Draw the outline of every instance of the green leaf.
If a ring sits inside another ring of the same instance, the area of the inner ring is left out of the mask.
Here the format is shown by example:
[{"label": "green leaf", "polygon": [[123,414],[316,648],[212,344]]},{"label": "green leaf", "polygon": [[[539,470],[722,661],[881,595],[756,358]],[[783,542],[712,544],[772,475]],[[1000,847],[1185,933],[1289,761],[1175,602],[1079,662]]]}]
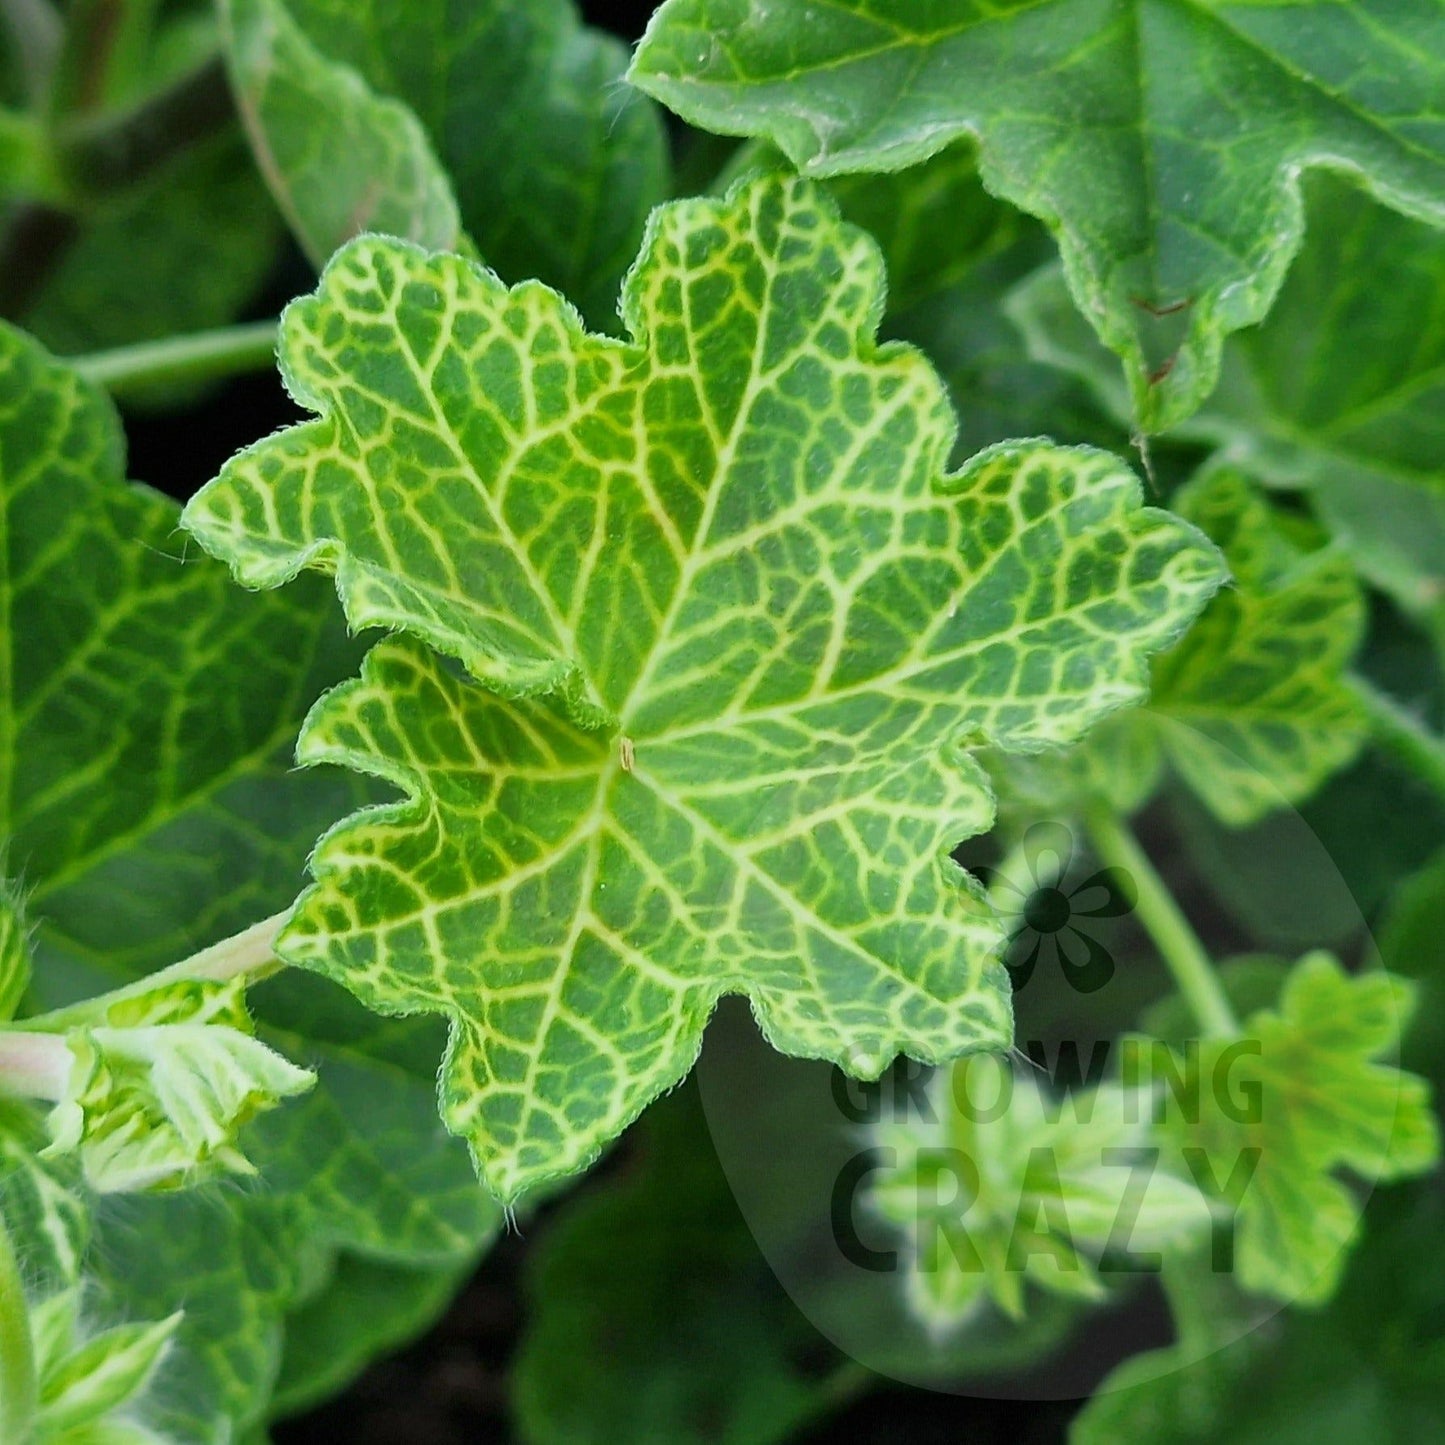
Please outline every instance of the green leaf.
[{"label": "green leaf", "polygon": [[[862,1124],[905,1117],[927,1104],[926,1071],[905,1060],[874,1083],[849,1080],[832,1064],[786,1057],[770,1048],[742,1000],[726,1000],[711,1025],[695,1079],[706,1111],[707,1137],[696,1146],[714,1148],[740,1213],[775,1277],[813,1327],[850,1361],[855,1389],[859,1370],[935,1390],[986,1392],[990,1378],[1019,1376],[1045,1361],[1079,1322],[1084,1300],[1055,1294],[1033,1294],[1027,1318],[1017,1321],[989,1304],[945,1334],[934,1331],[912,1314],[894,1256],[884,1269],[861,1268],[853,1243],[888,1254],[890,1228],[866,1208],[860,1166],[877,1162]],[[829,1376],[835,1390],[848,1378],[848,1367]],[[643,1126],[670,1103],[660,1100],[644,1117]]]},{"label": "green leaf", "polygon": [[451,184],[422,125],[406,105],[371,88],[351,67],[335,63],[310,41],[280,0],[222,0],[223,32],[233,85],[259,167],[295,236],[318,267],[345,239],[369,229],[410,238],[429,247],[448,249],[462,243],[461,222]]},{"label": "green leaf", "polygon": [[928,1115],[883,1122],[869,1132],[887,1162],[873,1174],[867,1195],[874,1210],[899,1230],[905,1243],[904,1284],[913,1313],[938,1334],[963,1326],[990,1298],[1008,1317],[1024,1317],[1026,1284],[1067,1296],[1101,1299],[1106,1287],[1092,1261],[1107,1250],[1151,1253],[1208,1232],[1209,1209],[1192,1183],[1156,1168],[1158,1150],[1149,1151],[1150,1105],[1146,1095],[1109,1084],[1054,1099],[1026,1072],[1015,1073],[1005,1060],[981,1056],[960,1061],[933,1078]]},{"label": "green leaf", "polygon": [[[8,327],[0,332],[0,498],[9,548],[0,582],[0,625],[9,644],[0,653],[0,833],[9,840],[9,865],[26,886],[40,964],[58,934],[71,952],[89,953],[126,978],[190,954],[203,933],[214,937],[258,920],[295,876],[299,839],[286,831],[306,796],[332,808],[349,794],[338,778],[276,788],[272,797],[241,799],[246,782],[285,779],[290,743],[306,705],[353,658],[321,590],[309,587],[260,604],[229,589],[220,568],[181,563],[174,502],[124,480],[120,424],[106,397]],[[224,903],[216,900],[219,859],[230,882]]]},{"label": "green leaf", "polygon": [[535,284],[509,290],[467,261],[364,238],[331,263],[317,296],[288,310],[281,349],[290,387],[322,416],[244,452],[187,506],[184,524],[249,585],[276,585],[306,566],[333,569],[352,624],[408,629],[457,658],[502,697],[480,690],[407,641],[377,646],[360,682],[333,692],[310,718],[298,755],[383,776],[410,800],[330,833],[314,857],[318,881],[278,941],[284,957],[334,976],[382,1012],[442,1011],[454,1021],[442,1106],[501,1198],[583,1165],[652,1098],[687,1072],[718,994],[746,991],[778,1047],[876,1073],[900,1049],[934,1060],[1008,1041],[1009,1009],[988,906],[941,854],[992,816],[985,782],[959,742],[1034,748],[1068,739],[1143,689],[1144,655],[1175,638],[1221,580],[1217,556],[1189,526],[1140,506],[1138,481],[1109,456],[1032,442],[998,448],[945,476],[952,424],[939,382],[917,352],[872,344],[881,288],[877,250],[806,183],[761,181],[717,202],[682,202],[658,211],[623,300],[632,344],[586,336],[558,297]]},{"label": "green leaf", "polygon": [[245,1005],[244,980],[234,979],[225,984],[182,980],[98,1010],[99,1020],[66,1030],[65,1038],[74,1060],[66,1092],[48,1116],[53,1152],[79,1151],[87,1184],[100,1193],[182,1187],[223,1171],[254,1172],[236,1145],[238,1133],[255,1115],[313,1087],[316,1076],[296,1067],[251,1036],[252,1022]]},{"label": "green leaf", "polygon": [[[1225,351],[1220,388],[1181,432],[1222,449],[1255,476],[1275,486],[1307,489],[1314,509],[1366,577],[1417,618],[1438,614],[1445,593],[1445,467],[1441,466],[1442,345],[1434,318],[1445,312],[1445,235],[1430,225],[1392,213],[1337,177],[1313,178],[1306,191],[1311,224],[1306,243],[1264,324],[1233,337]],[[1068,301],[1060,272],[1050,267],[1026,283],[1008,303],[1035,356],[1085,380],[1117,416],[1127,411],[1127,398],[1109,383],[1103,353]]]},{"label": "green leaf", "polygon": [[641,1153],[631,1170],[565,1206],[528,1259],[529,1324],[511,1377],[518,1423],[531,1445],[573,1445],[700,1440],[756,1445],[787,1439],[827,1402],[826,1380],[810,1379],[797,1360],[822,1344],[773,1279],[740,1215],[712,1148],[696,1092],[690,1084],[650,1110],[630,1140]]},{"label": "green leaf", "polygon": [[[17,333],[0,330],[0,498],[9,544],[0,592],[9,646],[0,650],[0,830],[26,883],[36,950],[34,1004],[53,1009],[125,984],[282,909],[294,898],[308,851],[325,822],[367,796],[343,775],[291,767],[293,740],[308,703],[356,662],[324,582],[270,598],[245,594],[204,557],[179,565],[175,504],[123,481],[121,428],[107,399]],[[426,1019],[383,1025],[322,979],[280,976],[253,990],[262,1038],[319,1073],[320,1085],[304,1099],[252,1122],[240,1142],[266,1183],[255,1191],[103,1200],[93,1221],[64,1160],[35,1160],[44,1138],[35,1112],[8,1108],[0,1129],[0,1198],[7,1220],[22,1219],[27,1256],[63,1282],[91,1273],[122,1320],[157,1318],[186,1309],[159,1391],[167,1427],[182,1441],[216,1442],[261,1420],[280,1361],[284,1315],[323,1279],[338,1249],[409,1267],[457,1268],[474,1259],[500,1220],[435,1115],[435,1061],[441,1031]]]},{"label": "green leaf", "polygon": [[1223,1439],[1242,1445],[1394,1445],[1406,1441],[1428,1442],[1437,1431],[1439,1386],[1445,1358],[1437,1322],[1445,1299],[1438,1270],[1421,1267],[1437,1247],[1445,1216],[1439,1190],[1427,1184],[1374,1196],[1365,1215],[1366,1230],[1338,1296],[1329,1310],[1297,1311],[1241,1336],[1236,1325],[1220,1334],[1220,1290],[1207,1288],[1209,1277],[1196,1271],[1169,1295],[1184,1329],[1179,1345],[1131,1359],[1109,1376],[1071,1428],[1070,1445],[1111,1445],[1130,1438],[1160,1445],[1215,1445]]},{"label": "green leaf", "polygon": [[1077,747],[1065,753],[1000,759],[995,771],[1011,796],[1056,809],[1099,797],[1120,812],[1134,811],[1152,794],[1166,759],[1215,816],[1231,827],[1246,826],[1279,807],[1302,802],[1356,755],[1368,731],[1363,709],[1346,676],[1365,629],[1363,600],[1349,558],[1339,549],[1301,547],[1283,520],[1237,470],[1214,466],[1174,496],[1174,508],[1221,546],[1235,583],[1215,596],[1195,626],[1154,665],[1149,706],[1110,718]]},{"label": "green leaf", "polygon": [[[458,13],[443,0],[422,0],[404,7],[364,0],[228,0],[234,69],[244,96],[253,140],[304,244],[318,263],[360,229],[384,230],[433,248],[453,249],[457,240],[409,224],[416,205],[397,192],[383,167],[359,164],[367,144],[401,128],[426,138],[454,186],[462,225],[488,264],[509,279],[539,278],[565,292],[596,326],[615,320],[618,285],[637,248],[647,211],[665,194],[667,157],[661,118],[653,104],[620,84],[628,55],[621,43],[579,23],[571,0],[477,0]],[[331,127],[343,132],[358,159],[338,172],[338,148],[325,142]],[[370,99],[341,118],[339,93],[360,83]],[[358,218],[357,209],[376,205],[396,208]],[[295,102],[284,83],[294,71]]]},{"label": "green leaf", "polygon": [[1186,1088],[1165,1090],[1162,1130],[1185,1154],[1198,1181],[1235,1212],[1238,1231],[1235,1268],[1245,1290],[1315,1304],[1333,1294],[1360,1217],[1355,1195],[1334,1174],[1342,1167],[1371,1184],[1422,1172],[1438,1158],[1439,1140],[1425,1081],[1378,1060],[1396,1047],[1412,1004],[1412,991],[1403,981],[1381,972],[1350,977],[1330,954],[1314,953],[1299,962],[1286,980],[1278,1009],[1258,1011],[1247,1020],[1238,1039],[1206,1037],[1184,1060]]},{"label": "green leaf", "polygon": [[459,1267],[408,1268],[350,1254],[341,1254],[321,1291],[287,1315],[283,1358],[269,1409],[274,1418],[298,1413],[343,1389],[373,1360],[418,1338],[436,1322],[473,1268],[470,1258]]},{"label": "green leaf", "polygon": [[1157,663],[1151,705],[1165,756],[1208,807],[1227,824],[1244,825],[1281,804],[1301,802],[1356,754],[1368,731],[1362,708],[1345,675],[1364,632],[1364,605],[1348,557],[1336,550],[1307,551],[1295,545],[1270,507],[1237,471],[1210,471],[1174,499],[1176,508],[1221,546],[1237,585],[1220,593],[1189,634]]},{"label": "green leaf", "polygon": [[22,895],[17,885],[0,878],[0,1025],[9,1022],[18,1010],[28,987],[32,970],[31,954]]},{"label": "green leaf", "polygon": [[[41,287],[20,313],[26,328],[57,353],[79,354],[218,327],[232,322],[255,297],[274,264],[281,235],[280,221],[238,135],[232,134],[189,152],[156,181],[85,220]],[[152,387],[131,391],[127,404],[172,404],[186,395],[172,387]]]},{"label": "green leaf", "polygon": [[[968,140],[948,147],[919,166],[889,174],[841,175],[825,185],[845,220],[871,233],[880,246],[887,272],[886,310],[890,316],[906,311],[965,280],[983,261],[1012,244],[1027,224],[1018,212],[994,199],[984,189],[978,175],[976,147]],[[769,144],[742,146],[713,188],[720,194],[744,176],[788,174],[792,170],[786,158]]]},{"label": "green leaf", "polygon": [[1437,853],[1416,874],[1399,883],[1378,934],[1380,954],[1389,970],[1411,980],[1419,995],[1418,1007],[1401,1054],[1408,1065],[1429,1076],[1437,1088],[1445,1087],[1445,853]]},{"label": "green leaf", "polygon": [[37,1426],[42,1440],[49,1436],[57,1438],[80,1427],[99,1423],[103,1417],[126,1406],[149,1387],[182,1319],[179,1313],[153,1323],[115,1326],[82,1342],[60,1358],[49,1358],[41,1372]]},{"label": "green leaf", "polygon": [[1051,246],[1042,228],[1026,223],[1015,243],[981,262],[965,278],[889,320],[888,332],[924,350],[945,381],[959,415],[960,430],[953,455],[961,460],[981,448],[1012,437],[1046,435],[1062,442],[1095,445],[1125,456],[1132,451],[1129,428],[1114,421],[1086,384],[1053,366],[1033,360],[1001,303],[1018,281],[1036,270]]},{"label": "green leaf", "polygon": [[9,1233],[27,1282],[57,1291],[80,1279],[93,1224],[75,1158],[41,1158],[47,1139],[40,1113],[16,1100],[0,1099],[0,1219]]},{"label": "green leaf", "polygon": [[767,135],[810,175],[896,169],[921,161],[964,133],[978,136],[983,179],[994,193],[1048,222],[1060,241],[1072,294],[1099,334],[1124,360],[1136,414],[1144,430],[1162,430],[1195,410],[1214,387],[1223,337],[1264,317],[1299,244],[1303,222],[1298,175],[1306,165],[1331,164],[1356,171],[1390,205],[1438,224],[1445,219],[1445,148],[1431,120],[1445,91],[1445,18],[1406,2],[1358,6],[1305,0],[1284,4],[1123,4],[1084,0],[993,6],[920,0],[807,0],[764,6],[741,0],[670,0],[654,15],[629,77],[692,123],[729,134]]}]

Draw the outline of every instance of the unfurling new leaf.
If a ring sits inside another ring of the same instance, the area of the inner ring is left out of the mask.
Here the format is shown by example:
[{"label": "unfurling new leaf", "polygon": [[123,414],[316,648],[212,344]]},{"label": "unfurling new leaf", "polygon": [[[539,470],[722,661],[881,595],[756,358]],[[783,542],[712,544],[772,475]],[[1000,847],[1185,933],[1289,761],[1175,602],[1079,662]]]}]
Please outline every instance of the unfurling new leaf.
[{"label": "unfurling new leaf", "polygon": [[998,447],[946,475],[954,423],[937,377],[917,352],[873,343],[883,284],[876,248],[807,183],[761,180],[718,202],[684,202],[658,210],[622,298],[630,343],[586,335],[568,305],[535,283],[509,290],[468,261],[367,238],[344,250],[283,325],[283,369],[293,393],[320,416],[240,455],[187,507],[185,525],[249,585],[277,585],[307,565],[333,570],[351,622],[408,631],[463,662],[481,688],[412,642],[388,642],[311,716],[299,753],[379,775],[405,790],[409,801],[334,829],[314,857],[318,880],[277,942],[283,957],[328,972],[380,1011],[441,1010],[454,1024],[443,1087],[444,1117],[471,1141],[486,1182],[503,1197],[582,1165],[653,1097],[687,1072],[716,997],[745,991],[776,1046],[874,1074],[899,1050],[936,1060],[1009,1041],[1009,1007],[992,912],[945,852],[991,820],[988,786],[963,745],[1035,748],[1066,741],[1145,688],[1145,656],[1176,638],[1222,579],[1218,555],[1187,523],[1140,505],[1138,480],[1106,454],[1029,442]]},{"label": "unfurling new leaf", "polygon": [[316,1079],[252,1037],[242,978],[222,984],[187,980],[99,1007],[96,1019],[68,1029],[64,1037],[74,1059],[65,1094],[49,1115],[53,1152],[79,1151],[87,1183],[101,1193],[173,1188],[218,1171],[249,1172],[250,1166],[235,1144],[240,1130],[258,1113],[310,1088]]},{"label": "unfurling new leaf", "polygon": [[1009,1317],[1023,1318],[1028,1284],[1057,1294],[1098,1299],[1106,1287],[1094,1262],[1108,1249],[1143,1260],[1147,1271],[1161,1246],[1183,1244],[1208,1232],[1209,1209],[1188,1177],[1158,1169],[1158,1150],[1150,1147],[1151,1104],[1143,1092],[1108,1083],[1062,1098],[1051,1097],[1028,1072],[1015,1073],[1004,1060],[974,1056],[935,1076],[930,1089],[931,1117],[881,1124],[869,1135],[886,1160],[869,1187],[872,1208],[900,1231],[906,1243],[904,1283],[911,1310],[935,1332],[958,1328],[990,1300]]}]

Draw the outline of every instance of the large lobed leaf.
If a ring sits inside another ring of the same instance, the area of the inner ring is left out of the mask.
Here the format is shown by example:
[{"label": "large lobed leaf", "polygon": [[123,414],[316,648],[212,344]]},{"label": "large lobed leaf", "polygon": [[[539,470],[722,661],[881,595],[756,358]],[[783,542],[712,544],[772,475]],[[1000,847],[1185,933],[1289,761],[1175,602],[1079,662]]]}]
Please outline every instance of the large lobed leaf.
[{"label": "large lobed leaf", "polygon": [[[207,558],[181,563],[175,503],[124,480],[120,423],[106,398],[17,332],[0,328],[0,511],[6,536],[0,599],[0,831],[26,892],[37,963],[24,998],[33,1013],[122,985],[278,910],[293,899],[309,847],[327,820],[366,796],[343,775],[291,768],[291,744],[308,701],[356,662],[323,584],[272,597],[246,596]],[[251,1126],[243,1145],[265,1181],[264,1189],[90,1202],[69,1160],[35,1160],[45,1141],[37,1113],[14,1106],[0,1114],[1,1208],[24,1245],[29,1278],[64,1283],[89,1275],[100,1307],[131,1321],[186,1311],[161,1377],[165,1422],[180,1440],[213,1441],[261,1419],[279,1363],[286,1312],[324,1282],[340,1251],[410,1269],[455,1271],[475,1256],[499,1218],[477,1190],[463,1150],[446,1138],[434,1112],[436,1030],[423,1020],[393,1025],[378,1039],[373,1018],[321,979],[277,978],[252,992],[264,1037],[321,1076],[311,1095]],[[22,964],[1,989],[7,1003],[27,982]],[[386,1337],[379,1304],[373,1340]]]},{"label": "large lobed leaf", "polygon": [[1161,430],[1196,409],[1214,386],[1223,336],[1264,317],[1302,237],[1299,171],[1320,163],[1356,172],[1389,205],[1440,224],[1445,218],[1445,143],[1436,120],[1445,95],[1445,10],[1408,1],[1189,4],[1181,0],[1014,0],[989,6],[968,0],[670,0],[656,13],[630,72],[633,81],[695,124],[730,134],[767,135],[809,174],[896,169],[922,160],[965,132],[978,136],[984,181],[999,195],[1046,221],[1059,237],[1073,295],[1103,340],[1124,358],[1137,419],[1146,430]]},{"label": "large lobed leaf", "polygon": [[777,1046],[875,1073],[900,1049],[934,1060],[1009,1041],[1009,1004],[988,905],[943,855],[992,816],[986,783],[960,743],[1034,748],[1068,739],[1144,688],[1144,656],[1176,636],[1222,579],[1217,553],[1178,518],[1139,507],[1138,481],[1108,455],[1032,442],[999,447],[946,476],[953,422],[938,379],[915,351],[873,345],[882,284],[877,249],[807,183],[758,180],[721,202],[682,202],[657,211],[622,300],[632,343],[585,335],[566,303],[535,283],[509,290],[469,262],[370,237],[346,249],[284,324],[283,367],[293,394],[322,416],[242,453],[186,508],[185,525],[249,585],[274,585],[307,566],[332,569],[352,623],[406,629],[462,661],[485,691],[400,639],[374,649],[361,681],[333,692],[310,717],[300,755],[381,775],[408,793],[406,804],[362,816],[325,838],[314,859],[319,880],[281,937],[283,955],[328,973],[384,1012],[441,1011],[454,1022],[443,1088],[445,1118],[470,1139],[486,1182],[503,1197],[582,1165],[650,1099],[687,1072],[716,997],[745,991]]}]

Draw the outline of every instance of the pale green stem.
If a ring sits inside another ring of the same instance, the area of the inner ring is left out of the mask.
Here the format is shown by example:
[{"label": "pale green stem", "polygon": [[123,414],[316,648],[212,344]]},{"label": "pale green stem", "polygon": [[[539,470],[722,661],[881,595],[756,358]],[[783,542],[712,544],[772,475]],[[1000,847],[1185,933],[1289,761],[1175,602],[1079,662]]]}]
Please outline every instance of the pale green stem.
[{"label": "pale green stem", "polygon": [[0,1221],[0,1439],[8,1445],[26,1445],[32,1438],[37,1405],[38,1387],[28,1308],[12,1243],[4,1224]]},{"label": "pale green stem", "polygon": [[274,365],[278,324],[275,320],[229,327],[138,344],[73,358],[71,363],[86,378],[118,395],[137,387],[159,383],[204,382]]},{"label": "pale green stem", "polygon": [[1161,877],[1129,829],[1117,815],[1105,809],[1095,809],[1088,816],[1088,828],[1096,851],[1104,864],[1121,869],[1132,878],[1137,893],[1136,914],[1162,956],[1205,1035],[1231,1035],[1239,1032],[1239,1024],[1214,970],[1210,958]]},{"label": "pale green stem", "polygon": [[55,1101],[64,1096],[73,1061],[71,1051],[63,1036],[50,1032],[35,1032],[5,1029],[0,1031],[0,1094]]},{"label": "pale green stem", "polygon": [[180,981],[193,980],[224,982],[243,976],[252,984],[280,971],[285,966],[274,952],[274,941],[290,910],[266,919],[179,962],[107,994],[25,1020],[28,1028],[54,1034],[93,1021],[96,1011]]},{"label": "pale green stem", "polygon": [[1414,773],[1432,786],[1437,793],[1445,798],[1445,739],[1430,730],[1419,717],[1364,677],[1356,674],[1349,678],[1351,689],[1364,707],[1377,742],[1396,756]]}]

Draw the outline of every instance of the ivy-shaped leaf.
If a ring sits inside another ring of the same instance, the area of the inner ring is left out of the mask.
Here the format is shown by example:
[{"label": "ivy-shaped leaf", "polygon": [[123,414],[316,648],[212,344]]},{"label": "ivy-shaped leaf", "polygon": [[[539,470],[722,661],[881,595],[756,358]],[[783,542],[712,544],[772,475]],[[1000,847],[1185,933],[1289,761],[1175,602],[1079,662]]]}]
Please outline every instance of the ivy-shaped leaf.
[{"label": "ivy-shaped leaf", "polygon": [[[300,240],[318,264],[360,230],[382,230],[439,249],[453,249],[463,229],[489,265],[511,280],[535,276],[563,290],[598,327],[614,319],[618,282],[635,252],[647,212],[665,193],[668,153],[660,116],[652,102],[619,84],[628,56],[619,41],[580,24],[571,0],[476,0],[459,11],[444,0],[416,0],[404,7],[372,0],[226,0],[231,63],[257,155]],[[378,165],[372,147],[397,161]]]},{"label": "ivy-shaped leaf", "polygon": [[1056,810],[1100,800],[1121,813],[1136,810],[1153,793],[1166,759],[1215,816],[1231,827],[1245,826],[1284,804],[1302,802],[1355,755],[1368,733],[1363,709],[1345,674],[1364,632],[1364,605],[1351,562],[1343,550],[1302,545],[1266,500],[1232,467],[1210,468],[1173,497],[1174,507],[1221,547],[1235,583],[1215,596],[1193,629],[1154,664],[1149,706],[1110,717],[1081,744],[1062,753],[999,758],[994,771],[1006,796],[1038,808]]},{"label": "ivy-shaped leaf", "polygon": [[1094,1261],[1111,1249],[1115,1268],[1157,1269],[1159,1248],[1208,1233],[1209,1210],[1192,1182],[1157,1168],[1159,1150],[1149,1148],[1151,1105],[1144,1094],[1107,1084],[1056,1099],[1047,1094],[1032,1076],[995,1057],[961,1059],[930,1082],[930,1115],[877,1124],[868,1135],[883,1160],[868,1186],[871,1207],[900,1231],[906,1244],[904,1284],[913,1312],[938,1333],[967,1323],[989,1299],[1014,1320],[1025,1315],[1027,1284],[1061,1295],[1097,1299],[1105,1295],[1105,1283]]},{"label": "ivy-shaped leaf", "polygon": [[1382,971],[1350,977],[1331,955],[1316,952],[1297,963],[1285,983],[1278,1007],[1253,1013],[1238,1038],[1206,1037],[1173,1068],[1185,1087],[1164,1089],[1161,1130],[1182,1152],[1197,1180],[1236,1214],[1235,1270],[1244,1289],[1289,1300],[1320,1303],[1333,1293],[1359,1221],[1360,1205],[1335,1172],[1343,1167],[1370,1184],[1422,1172],[1438,1158],[1439,1140],[1425,1081],[1379,1060],[1396,1047],[1413,1001],[1410,986]]},{"label": "ivy-shaped leaf", "polygon": [[[1441,463],[1445,391],[1441,318],[1445,313],[1445,233],[1388,210],[1338,177],[1317,176],[1305,187],[1312,226],[1264,324],[1233,336],[1225,348],[1219,388],[1201,411],[1178,430],[1181,436],[1209,444],[1265,483],[1305,491],[1320,518],[1353,557],[1362,575],[1416,617],[1441,616],[1445,601],[1445,471]],[[1048,267],[1021,285],[1007,303],[1034,357],[1081,378],[1118,417],[1127,416],[1128,399],[1109,376],[1107,357],[1071,305],[1058,267]]]},{"label": "ivy-shaped leaf", "polygon": [[[107,398],[19,333],[0,327],[0,510],[7,536],[0,590],[0,835],[8,840],[8,863],[23,879],[36,965],[25,1001],[31,1010],[63,1008],[126,984],[285,907],[295,897],[308,851],[329,818],[367,798],[345,775],[292,768],[294,738],[307,704],[357,660],[324,582],[263,598],[234,589],[222,568],[194,554],[183,566],[175,503],[123,480],[121,426]],[[40,1111],[11,1106],[0,1112],[0,1203],[8,1222],[22,1221],[27,1265],[64,1284],[86,1275],[120,1320],[155,1319],[186,1310],[155,1398],[174,1439],[220,1443],[261,1421],[280,1361],[284,1314],[322,1284],[338,1250],[410,1268],[457,1268],[474,1259],[500,1218],[478,1190],[464,1150],[448,1139],[435,1114],[435,1059],[441,1032],[431,1020],[381,1023],[324,980],[283,974],[250,991],[262,1039],[320,1076],[315,1091],[250,1123],[239,1144],[266,1182],[259,1190],[89,1200],[70,1159],[34,1157],[45,1143]]]},{"label": "ivy-shaped leaf", "polygon": [[310,718],[299,755],[376,773],[406,790],[409,802],[335,830],[316,852],[318,880],[278,942],[284,957],[328,972],[380,1011],[440,1010],[454,1020],[442,1107],[500,1197],[581,1166],[651,1098],[687,1072],[718,994],[745,991],[777,1046],[875,1073],[900,1049],[935,1060],[1009,1039],[1009,1008],[989,908],[942,854],[992,816],[986,784],[960,742],[1033,748],[1068,739],[1143,688],[1143,655],[1175,638],[1221,580],[1218,557],[1189,526],[1139,505],[1138,481],[1109,456],[1030,443],[997,448],[948,477],[951,418],[938,380],[917,352],[872,344],[882,288],[877,250],[806,183],[761,180],[721,202],[684,202],[657,211],[622,302],[633,343],[586,336],[564,302],[536,284],[509,290],[467,261],[364,238],[337,256],[315,297],[287,311],[282,361],[292,392],[323,416],[241,454],[187,506],[185,525],[249,585],[275,585],[306,565],[333,568],[352,623],[408,629],[457,658],[492,691],[480,690],[407,641],[377,646],[360,682],[333,692]]},{"label": "ivy-shaped leaf", "polygon": [[1136,414],[1145,430],[1162,430],[1196,409],[1214,387],[1223,337],[1265,316],[1304,227],[1297,174],[1306,166],[1326,163],[1355,170],[1388,204],[1439,224],[1445,220],[1445,145],[1431,127],[1445,92],[1445,15],[1409,4],[1150,4],[1076,0],[994,6],[917,0],[791,0],[765,5],[743,0],[670,0],[655,14],[630,72],[633,81],[696,125],[730,134],[767,135],[810,175],[897,169],[930,156],[962,133],[978,136],[984,182],[996,193],[1049,223],[1059,238],[1073,296],[1103,340],[1124,359]]}]

